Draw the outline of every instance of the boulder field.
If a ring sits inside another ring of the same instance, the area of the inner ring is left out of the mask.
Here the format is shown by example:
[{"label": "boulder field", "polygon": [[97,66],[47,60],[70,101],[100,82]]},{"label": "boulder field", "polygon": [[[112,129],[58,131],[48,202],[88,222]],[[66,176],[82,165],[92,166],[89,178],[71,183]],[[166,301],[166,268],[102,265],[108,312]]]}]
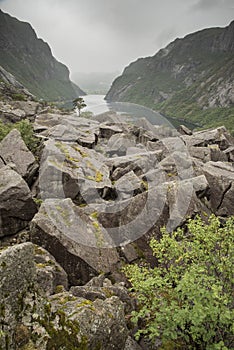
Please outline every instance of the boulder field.
[{"label": "boulder field", "polygon": [[[224,127],[194,132],[181,125],[180,132],[166,127],[152,125],[143,118],[133,123],[127,118],[109,112],[97,117],[84,118],[54,110],[36,108],[32,117],[35,135],[42,143],[40,155],[35,157],[26,146],[19,132],[14,128],[0,143],[0,349],[44,350],[75,349],[132,350],[147,349],[145,342],[138,344],[131,338],[134,332],[127,316],[136,306],[126,287],[127,283],[121,269],[127,263],[147,261],[154,265],[155,261],[148,244],[151,237],[160,238],[162,225],[170,232],[184,225],[188,218],[200,215],[205,219],[213,212],[224,219],[234,214],[234,140]],[[10,116],[17,114],[11,107]],[[3,111],[9,120],[9,112]]]}]

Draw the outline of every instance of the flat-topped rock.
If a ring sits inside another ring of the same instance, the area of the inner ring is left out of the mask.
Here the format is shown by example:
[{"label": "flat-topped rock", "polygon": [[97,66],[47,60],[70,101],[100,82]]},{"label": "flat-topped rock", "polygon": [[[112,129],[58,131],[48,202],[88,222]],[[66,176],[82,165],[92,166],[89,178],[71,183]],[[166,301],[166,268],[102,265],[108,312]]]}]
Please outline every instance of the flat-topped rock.
[{"label": "flat-topped rock", "polygon": [[110,139],[110,137],[116,134],[124,132],[122,131],[124,130],[117,125],[108,125],[107,123],[103,123],[99,125],[100,133],[100,137],[103,138]]}]

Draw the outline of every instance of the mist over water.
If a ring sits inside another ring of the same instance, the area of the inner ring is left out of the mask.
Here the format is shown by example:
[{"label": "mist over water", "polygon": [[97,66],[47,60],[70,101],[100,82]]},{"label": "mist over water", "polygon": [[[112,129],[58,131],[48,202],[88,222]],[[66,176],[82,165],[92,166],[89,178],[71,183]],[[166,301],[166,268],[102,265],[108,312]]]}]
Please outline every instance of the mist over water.
[{"label": "mist over water", "polygon": [[143,106],[131,103],[123,102],[108,102],[104,100],[105,95],[87,95],[82,97],[83,98],[87,106],[85,109],[83,109],[84,112],[89,111],[96,115],[98,115],[110,111],[116,112],[118,114],[126,114],[130,116],[133,120],[133,121],[137,119],[146,118],[151,124],[156,125],[165,125],[173,128],[173,125],[164,117],[161,114]]}]

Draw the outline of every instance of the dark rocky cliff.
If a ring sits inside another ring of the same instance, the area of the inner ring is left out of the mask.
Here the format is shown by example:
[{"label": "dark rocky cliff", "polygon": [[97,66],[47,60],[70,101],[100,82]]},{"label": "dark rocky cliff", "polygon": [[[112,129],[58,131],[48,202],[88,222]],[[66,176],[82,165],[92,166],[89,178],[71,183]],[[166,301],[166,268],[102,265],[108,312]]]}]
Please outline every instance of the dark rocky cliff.
[{"label": "dark rocky cliff", "polygon": [[[123,74],[114,81],[106,97],[107,100],[116,101],[125,101],[143,104],[152,108],[160,110],[169,116],[186,119],[186,118],[203,125],[209,126],[217,124],[223,116],[222,122],[227,122],[226,125],[232,129],[233,112],[234,98],[233,78],[234,74],[234,20],[230,25],[225,28],[210,28],[188,35],[182,39],[177,39],[152,57],[142,58],[132,63],[124,70]],[[206,120],[204,111],[212,108],[212,112]]]},{"label": "dark rocky cliff", "polygon": [[70,81],[68,68],[63,64],[57,61],[53,56],[49,45],[41,39],[38,39],[36,33],[29,23],[22,22],[5,13],[0,10],[0,65],[16,77],[17,80],[21,83],[32,93],[38,97],[48,100],[65,100],[74,98],[80,95],[84,95],[84,92],[77,86]]}]

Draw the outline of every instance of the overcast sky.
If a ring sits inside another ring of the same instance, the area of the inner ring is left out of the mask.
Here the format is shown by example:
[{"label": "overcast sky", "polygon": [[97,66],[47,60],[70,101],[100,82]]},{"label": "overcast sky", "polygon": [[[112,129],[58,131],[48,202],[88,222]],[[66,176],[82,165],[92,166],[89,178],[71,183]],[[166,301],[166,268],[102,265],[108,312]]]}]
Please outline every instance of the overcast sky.
[{"label": "overcast sky", "polygon": [[189,33],[208,27],[218,26],[223,27],[229,24],[234,18],[234,0],[229,0],[0,0],[1,10],[31,24],[39,37],[48,42],[55,57],[68,66],[71,72],[105,72],[122,71],[125,66],[140,57],[152,55],[177,37],[182,37]]}]

